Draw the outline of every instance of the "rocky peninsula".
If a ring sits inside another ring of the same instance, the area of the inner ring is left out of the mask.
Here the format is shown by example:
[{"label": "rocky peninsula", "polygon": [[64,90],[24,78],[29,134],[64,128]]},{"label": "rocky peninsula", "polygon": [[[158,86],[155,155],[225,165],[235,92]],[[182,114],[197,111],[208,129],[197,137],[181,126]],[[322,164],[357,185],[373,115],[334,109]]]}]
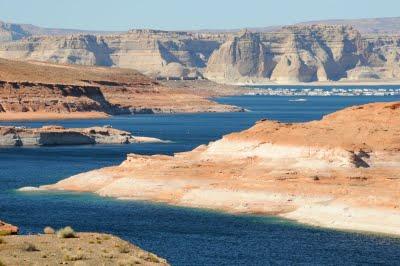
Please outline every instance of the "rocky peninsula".
[{"label": "rocky peninsula", "polygon": [[162,84],[134,70],[113,68],[53,64],[40,62],[23,62],[0,59],[0,121],[41,119],[96,118],[112,115],[129,114],[180,113],[211,112],[230,112],[243,111],[243,109],[233,106],[219,104],[209,99],[210,93],[202,94],[180,88],[172,88]]},{"label": "rocky peninsula", "polygon": [[200,146],[192,151],[168,156],[161,155],[147,156],[130,154],[125,162],[118,166],[105,168],[76,175],[52,185],[42,186],[40,190],[63,190],[92,192],[103,196],[127,199],[159,201],[184,206],[217,209],[235,213],[259,213],[277,215],[309,224],[332,228],[367,231],[400,235],[400,209],[399,205],[400,185],[400,102],[377,103],[351,107],[326,116],[322,120],[303,123],[293,123],[289,124],[266,120],[261,121],[248,130],[224,136],[221,140]]},{"label": "rocky peninsula", "polygon": [[61,126],[44,126],[40,128],[31,128],[11,126],[0,126],[0,146],[43,146],[66,145],[102,144],[124,144],[150,142],[163,142],[162,140],[155,138],[134,136],[129,132],[112,128],[108,126],[102,127],[78,128],[65,128]]}]

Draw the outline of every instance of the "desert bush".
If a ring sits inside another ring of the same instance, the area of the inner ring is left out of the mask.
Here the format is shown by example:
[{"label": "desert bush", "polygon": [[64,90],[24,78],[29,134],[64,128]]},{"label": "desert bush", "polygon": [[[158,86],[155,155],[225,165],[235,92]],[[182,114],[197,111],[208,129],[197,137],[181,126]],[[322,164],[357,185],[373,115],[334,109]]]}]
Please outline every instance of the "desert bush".
[{"label": "desert bush", "polygon": [[146,261],[154,263],[160,263],[160,261],[158,257],[156,255],[149,253],[147,257],[148,258],[144,258]]},{"label": "desert bush", "polygon": [[22,250],[29,252],[32,252],[39,251],[34,244],[27,242],[26,241],[23,245]]},{"label": "desert bush", "polygon": [[48,227],[45,227],[43,231],[44,231],[45,234],[55,234],[55,230],[51,227],[47,226]]},{"label": "desert bush", "polygon": [[134,258],[131,258],[127,259],[118,261],[118,266],[132,266],[136,265],[141,264],[141,261],[138,259]]},{"label": "desert bush", "polygon": [[57,231],[57,236],[60,238],[76,238],[77,236],[74,230],[69,226],[66,227],[61,229]]},{"label": "desert bush", "polygon": [[64,254],[63,259],[65,261],[76,261],[85,260],[86,258],[85,254],[84,254],[80,252],[81,253],[73,254]]},{"label": "desert bush", "polygon": [[125,244],[117,247],[119,252],[122,253],[129,253],[130,251],[130,249],[128,245]]}]

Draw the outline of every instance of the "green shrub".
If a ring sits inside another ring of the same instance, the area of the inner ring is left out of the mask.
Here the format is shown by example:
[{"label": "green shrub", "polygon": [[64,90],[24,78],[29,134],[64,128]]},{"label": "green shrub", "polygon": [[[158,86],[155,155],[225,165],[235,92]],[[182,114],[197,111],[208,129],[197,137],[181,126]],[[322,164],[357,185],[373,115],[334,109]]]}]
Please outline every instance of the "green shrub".
[{"label": "green shrub", "polygon": [[85,260],[86,258],[86,257],[83,253],[79,252],[81,253],[73,254],[64,254],[63,259],[65,261],[76,261]]},{"label": "green shrub", "polygon": [[66,227],[61,229],[57,231],[57,236],[60,238],[76,238],[77,236],[74,230],[69,226]]},{"label": "green shrub", "polygon": [[55,234],[55,230],[51,227],[47,226],[48,227],[45,227],[43,231],[44,231],[45,234]]},{"label": "green shrub", "polygon": [[122,253],[129,253],[130,251],[130,249],[128,245],[124,244],[122,245],[117,247],[119,252]]}]

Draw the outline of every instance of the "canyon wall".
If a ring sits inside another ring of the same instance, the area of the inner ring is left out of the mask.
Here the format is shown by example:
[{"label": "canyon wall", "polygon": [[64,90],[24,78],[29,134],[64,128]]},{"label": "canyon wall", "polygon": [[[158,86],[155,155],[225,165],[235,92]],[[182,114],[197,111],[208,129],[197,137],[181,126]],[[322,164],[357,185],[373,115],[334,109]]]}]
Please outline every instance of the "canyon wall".
[{"label": "canyon wall", "polygon": [[347,80],[351,81],[399,79],[399,53],[400,37],[395,35],[371,34],[363,35],[350,26],[332,25],[302,25],[290,26],[267,32],[228,32],[224,33],[214,32],[172,32],[153,30],[134,30],[119,34],[82,34],[46,36],[34,34],[22,27],[3,26],[0,31],[0,57],[11,59],[46,61],[56,63],[128,68],[133,69],[160,79],[194,79],[206,77],[211,80],[227,83],[248,82],[269,82],[286,83]]},{"label": "canyon wall", "polygon": [[225,35],[192,34],[185,32],[168,32],[148,30],[133,30],[123,34],[113,35],[78,35],[56,36],[34,36],[15,40],[11,40],[0,42],[0,57],[10,59],[46,61],[54,63],[89,65],[128,68],[135,69],[145,74],[161,77],[181,77],[196,78],[201,77],[201,71],[206,65],[208,59],[212,52],[218,48],[221,42],[225,41]]},{"label": "canyon wall", "polygon": [[263,33],[254,33],[246,32],[225,43],[211,55],[204,75],[209,79],[221,82],[270,82],[287,83],[325,81],[354,80],[398,79],[400,77],[398,72],[399,62],[398,52],[400,39],[395,36],[363,36],[350,26],[324,26],[315,25],[311,26],[291,26],[275,32]]}]

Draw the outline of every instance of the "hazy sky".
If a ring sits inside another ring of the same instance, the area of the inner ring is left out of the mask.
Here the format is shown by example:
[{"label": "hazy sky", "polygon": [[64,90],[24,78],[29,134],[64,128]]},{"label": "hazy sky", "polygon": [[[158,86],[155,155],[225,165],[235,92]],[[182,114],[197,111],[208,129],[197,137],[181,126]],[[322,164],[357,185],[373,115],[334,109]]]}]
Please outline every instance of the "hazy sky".
[{"label": "hazy sky", "polygon": [[28,23],[46,27],[87,29],[96,30],[125,30],[132,28],[183,29],[196,29],[260,27],[274,25],[291,24],[296,22],[313,20],[339,18],[359,18],[400,16],[400,0],[235,0],[107,0],[0,0],[0,20],[21,23]]}]

